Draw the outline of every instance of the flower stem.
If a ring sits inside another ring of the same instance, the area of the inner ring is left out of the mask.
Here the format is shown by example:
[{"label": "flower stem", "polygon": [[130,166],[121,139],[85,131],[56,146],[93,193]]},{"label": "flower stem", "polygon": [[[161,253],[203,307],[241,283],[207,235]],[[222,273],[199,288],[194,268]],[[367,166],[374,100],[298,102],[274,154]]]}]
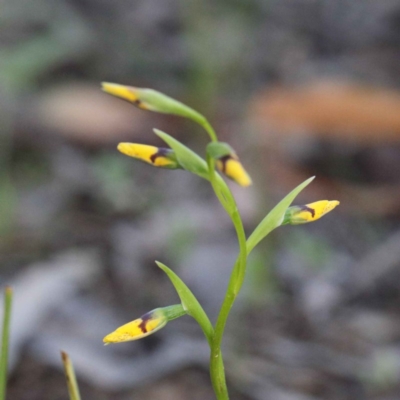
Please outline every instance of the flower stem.
[{"label": "flower stem", "polygon": [[213,128],[206,118],[204,118],[204,119],[200,124],[206,131],[209,135],[212,142],[217,142],[218,140],[215,130]]},{"label": "flower stem", "polygon": [[225,297],[218,316],[214,331],[213,343],[211,348],[210,367],[210,372],[211,376],[218,376],[221,366],[218,362],[218,356],[221,352],[221,345],[226,324],[230,311],[241,288],[244,280],[245,275],[247,258],[246,243],[246,239],[241,217],[236,207],[231,217],[237,233],[239,244],[240,252],[231,274]]},{"label": "flower stem", "polygon": [[[230,217],[235,228],[239,244],[239,255],[232,271],[224,300],[215,326],[212,344],[211,344],[210,367],[210,374],[214,389],[218,400],[227,400],[229,397],[226,386],[224,367],[222,359],[221,346],[224,332],[228,316],[236,298],[242,286],[245,277],[247,257],[246,238],[243,225],[242,220],[232,193],[226,183],[219,176],[215,171],[215,161],[207,154],[207,162],[209,169],[209,174],[210,182],[217,197],[227,213]],[[211,125],[206,121],[204,127],[209,134],[211,139],[215,141],[217,137]]]}]

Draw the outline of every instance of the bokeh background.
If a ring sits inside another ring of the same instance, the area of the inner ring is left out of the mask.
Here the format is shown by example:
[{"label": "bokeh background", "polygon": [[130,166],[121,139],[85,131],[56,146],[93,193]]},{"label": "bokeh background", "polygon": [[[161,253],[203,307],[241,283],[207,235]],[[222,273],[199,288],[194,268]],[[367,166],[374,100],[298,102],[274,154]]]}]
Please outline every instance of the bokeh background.
[{"label": "bokeh background", "polygon": [[341,207],[314,224],[277,229],[252,255],[245,287],[230,317],[224,344],[228,382],[234,400],[293,400],[400,399],[400,1],[396,0],[18,0],[1,4],[0,26],[0,282],[14,286],[9,398],[15,400],[68,399],[59,351],[67,351],[74,362],[83,399],[200,400],[213,398],[207,370],[208,348],[199,328],[189,317],[178,319],[156,334],[138,342],[102,347],[103,335],[154,308],[179,302],[171,284],[153,262],[158,258],[185,279],[214,321],[237,250],[234,231],[207,184],[185,172],[156,169],[118,154],[115,147],[120,140],[162,145],[151,128],[163,129],[203,155],[207,137],[197,125],[175,117],[147,113],[101,92],[99,82],[104,81],[154,88],[191,105],[209,117],[222,140],[231,142],[255,182],[248,190],[230,184],[238,202],[248,234],[279,199],[310,175],[318,178],[296,199],[299,204],[322,199],[340,199]]}]

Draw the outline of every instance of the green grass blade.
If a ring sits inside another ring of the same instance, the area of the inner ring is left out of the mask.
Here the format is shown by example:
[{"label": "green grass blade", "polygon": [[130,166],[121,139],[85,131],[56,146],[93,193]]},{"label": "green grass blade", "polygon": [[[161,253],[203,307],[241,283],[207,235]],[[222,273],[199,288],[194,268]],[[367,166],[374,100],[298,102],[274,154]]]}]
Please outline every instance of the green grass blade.
[{"label": "green grass blade", "polygon": [[70,400],[80,400],[80,395],[78,386],[73,366],[71,361],[67,353],[61,351],[62,362],[63,362],[66,377],[69,395]]},{"label": "green grass blade", "polygon": [[2,347],[0,361],[0,400],[5,400],[6,395],[8,362],[9,339],[10,321],[11,316],[12,296],[12,291],[11,287],[6,287],[5,291],[4,300],[4,314],[2,336]]}]

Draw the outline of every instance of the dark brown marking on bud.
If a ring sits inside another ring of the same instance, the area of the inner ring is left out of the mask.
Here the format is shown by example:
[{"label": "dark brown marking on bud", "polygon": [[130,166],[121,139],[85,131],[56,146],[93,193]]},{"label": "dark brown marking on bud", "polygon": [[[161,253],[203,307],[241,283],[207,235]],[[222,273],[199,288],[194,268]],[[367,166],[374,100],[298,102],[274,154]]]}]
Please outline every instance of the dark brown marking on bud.
[{"label": "dark brown marking on bud", "polygon": [[223,156],[219,158],[219,160],[222,164],[222,168],[221,169],[223,173],[226,173],[226,165],[229,160],[233,158],[232,156],[228,154],[228,155]]},{"label": "dark brown marking on bud", "polygon": [[153,318],[150,311],[149,313],[147,313],[141,317],[142,321],[139,325],[140,330],[141,328],[142,333],[147,333],[147,329],[146,326],[148,321]]},{"label": "dark brown marking on bud", "polygon": [[139,107],[140,107],[142,103],[141,100],[137,99],[135,101],[134,99],[134,104],[138,106]]},{"label": "dark brown marking on bud", "polygon": [[306,211],[311,213],[313,219],[315,216],[315,210],[311,208],[304,205],[299,207],[302,209],[300,210]]},{"label": "dark brown marking on bud", "polygon": [[164,158],[168,156],[171,152],[171,150],[166,148],[159,148],[157,152],[150,157],[151,162],[154,164],[157,158],[160,157],[164,157]]}]

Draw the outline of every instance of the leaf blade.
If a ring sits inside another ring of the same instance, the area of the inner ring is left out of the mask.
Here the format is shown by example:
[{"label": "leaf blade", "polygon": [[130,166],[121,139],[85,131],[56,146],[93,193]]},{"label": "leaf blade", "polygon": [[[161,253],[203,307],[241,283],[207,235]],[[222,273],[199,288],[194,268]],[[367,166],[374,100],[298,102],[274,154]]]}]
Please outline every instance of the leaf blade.
[{"label": "leaf blade", "polygon": [[202,307],[192,292],[176,273],[174,272],[164,264],[158,261],[155,261],[158,267],[164,271],[167,275],[175,288],[185,310],[187,311],[188,315],[192,316],[198,323],[203,331],[209,343],[211,344],[213,339],[214,331],[213,327],[207,315]]},{"label": "leaf blade", "polygon": [[259,242],[267,236],[272,230],[281,225],[286,211],[297,195],[307,186],[313,181],[315,177],[311,177],[299,185],[294,189],[277,204],[258,225],[250,236],[247,241],[247,253],[249,254]]},{"label": "leaf blade", "polygon": [[203,178],[207,180],[209,179],[208,167],[206,161],[199,156],[194,152],[183,144],[166,133],[161,131],[157,129],[153,129],[155,133],[170,146],[170,148],[174,150],[177,159],[180,165],[186,170]]}]

